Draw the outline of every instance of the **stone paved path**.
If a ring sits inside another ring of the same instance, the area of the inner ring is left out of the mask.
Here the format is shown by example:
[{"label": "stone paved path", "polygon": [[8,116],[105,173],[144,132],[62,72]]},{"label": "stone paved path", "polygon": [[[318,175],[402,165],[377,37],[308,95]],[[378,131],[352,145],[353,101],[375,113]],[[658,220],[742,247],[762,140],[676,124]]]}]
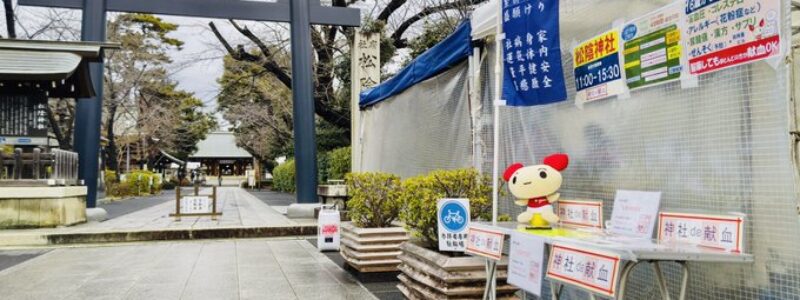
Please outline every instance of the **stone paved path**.
[{"label": "stone paved path", "polygon": [[238,299],[377,299],[350,275],[337,266],[305,240],[291,239],[253,239],[249,240],[220,240],[121,244],[99,247],[57,248],[42,255],[4,270],[0,272],[0,298],[7,299]]},{"label": "stone paved path", "polygon": [[[218,205],[224,214],[213,221],[210,217],[183,217],[178,221],[168,215],[175,211],[175,201],[169,201],[155,205],[102,222],[91,222],[63,228],[24,229],[20,230],[0,230],[0,246],[6,245],[38,245],[42,243],[42,237],[51,234],[96,233],[143,231],[174,230],[222,228],[280,227],[285,226],[316,226],[316,219],[289,219],[280,212],[243,189],[236,187],[223,187],[218,189]],[[207,188],[200,191],[201,195],[211,193],[211,189]],[[135,199],[126,201],[138,201]]]}]

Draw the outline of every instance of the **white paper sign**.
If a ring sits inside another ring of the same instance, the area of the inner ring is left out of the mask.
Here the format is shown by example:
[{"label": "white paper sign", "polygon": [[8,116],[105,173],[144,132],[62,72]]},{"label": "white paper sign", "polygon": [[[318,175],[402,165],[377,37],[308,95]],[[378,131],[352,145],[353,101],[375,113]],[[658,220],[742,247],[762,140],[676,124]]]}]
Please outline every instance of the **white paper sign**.
[{"label": "white paper sign", "polygon": [[186,196],[182,197],[181,201],[180,214],[206,213],[212,213],[211,200],[208,196]]},{"label": "white paper sign", "polygon": [[622,190],[618,190],[614,201],[611,219],[608,228],[610,232],[631,237],[644,238],[651,238],[658,213],[660,202],[661,192],[653,192]]},{"label": "white paper sign", "polygon": [[513,232],[511,236],[510,244],[507,282],[537,296],[540,296],[542,283],[543,273],[544,248],[545,242],[542,238],[534,235],[517,232]]},{"label": "white paper sign", "polygon": [[739,216],[733,216],[698,214],[668,213],[664,212],[659,214],[659,220],[658,239],[662,242],[674,242],[698,245],[709,248],[737,253],[741,252],[743,241],[743,217]]},{"label": "white paper sign", "polygon": [[438,227],[439,251],[464,251],[466,247],[467,230],[469,226],[470,220],[469,199],[440,199],[437,203],[437,219]]},{"label": "white paper sign", "polygon": [[589,201],[567,200],[560,200],[557,202],[558,208],[558,215],[562,224],[578,227],[603,228],[603,201]]},{"label": "white paper sign", "polygon": [[547,271],[548,278],[553,279],[580,287],[595,293],[598,293],[610,297],[615,297],[617,286],[620,263],[620,256],[615,254],[588,248],[565,245],[558,243],[554,243],[551,248]]},{"label": "white paper sign", "polygon": [[465,252],[471,254],[495,260],[500,260],[502,256],[503,245],[505,234],[501,231],[481,226],[471,225],[468,230],[467,235],[467,240]]}]

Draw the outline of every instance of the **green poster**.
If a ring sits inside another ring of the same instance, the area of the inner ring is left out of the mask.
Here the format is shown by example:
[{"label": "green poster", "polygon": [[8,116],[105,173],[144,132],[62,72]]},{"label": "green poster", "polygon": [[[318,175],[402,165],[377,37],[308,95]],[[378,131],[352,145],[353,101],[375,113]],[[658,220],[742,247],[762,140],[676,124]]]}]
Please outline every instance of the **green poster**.
[{"label": "green poster", "polygon": [[681,31],[677,25],[683,12],[680,3],[676,2],[641,17],[625,25],[622,30],[624,65],[627,85],[630,89],[634,89],[680,78],[682,69],[681,60]]}]

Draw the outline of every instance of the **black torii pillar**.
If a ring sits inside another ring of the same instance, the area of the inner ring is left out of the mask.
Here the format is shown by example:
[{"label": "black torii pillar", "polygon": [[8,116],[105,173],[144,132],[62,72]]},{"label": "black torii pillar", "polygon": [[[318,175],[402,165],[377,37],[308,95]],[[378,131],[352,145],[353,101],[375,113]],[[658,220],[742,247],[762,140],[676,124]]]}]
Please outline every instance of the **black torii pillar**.
[{"label": "black torii pillar", "polygon": [[[292,37],[292,88],[293,92],[297,198],[297,203],[314,203],[318,201],[316,192],[317,184],[317,170],[312,65],[312,52],[310,30],[310,24],[346,26],[355,27],[360,26],[360,13],[359,9],[320,6],[319,0],[279,0],[275,2],[260,2],[241,0],[172,0],[168,1],[156,0],[18,0],[19,5],[83,9],[82,39],[86,41],[105,41],[106,11],[132,12],[214,18],[282,22],[290,22]],[[80,99],[78,103],[75,133],[75,147],[80,155],[80,178],[84,180],[89,188],[87,199],[87,207],[95,207],[98,170],[98,160],[102,106],[103,74],[103,63],[94,63],[90,69],[97,97],[90,99]]]}]

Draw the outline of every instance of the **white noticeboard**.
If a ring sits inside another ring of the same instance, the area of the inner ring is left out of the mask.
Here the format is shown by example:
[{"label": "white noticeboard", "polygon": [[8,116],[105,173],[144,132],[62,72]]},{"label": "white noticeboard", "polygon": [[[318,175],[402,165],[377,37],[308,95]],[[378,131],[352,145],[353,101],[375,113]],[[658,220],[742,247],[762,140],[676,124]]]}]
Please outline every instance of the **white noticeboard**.
[{"label": "white noticeboard", "polygon": [[536,236],[519,232],[513,232],[511,236],[510,244],[507,282],[537,296],[541,296],[541,290],[543,274],[543,265],[545,242],[541,237]]},{"label": "white noticeboard", "polygon": [[184,214],[207,213],[211,213],[212,211],[211,199],[207,196],[186,196],[181,198],[180,214]]},{"label": "white noticeboard", "polygon": [[614,202],[610,223],[608,228],[611,233],[618,234],[624,236],[638,238],[651,238],[655,223],[657,218],[660,202],[661,192],[654,192],[623,190],[618,190]]},{"label": "white noticeboard", "polygon": [[574,285],[593,292],[609,297],[614,298],[617,290],[620,261],[619,255],[612,253],[584,247],[580,247],[558,243],[554,243],[551,248],[547,269],[547,274],[548,278]]},{"label": "white noticeboard", "polygon": [[461,252],[465,251],[466,246],[467,230],[469,226],[470,220],[469,199],[440,199],[437,203],[437,214],[439,249],[441,251],[457,251]]}]

